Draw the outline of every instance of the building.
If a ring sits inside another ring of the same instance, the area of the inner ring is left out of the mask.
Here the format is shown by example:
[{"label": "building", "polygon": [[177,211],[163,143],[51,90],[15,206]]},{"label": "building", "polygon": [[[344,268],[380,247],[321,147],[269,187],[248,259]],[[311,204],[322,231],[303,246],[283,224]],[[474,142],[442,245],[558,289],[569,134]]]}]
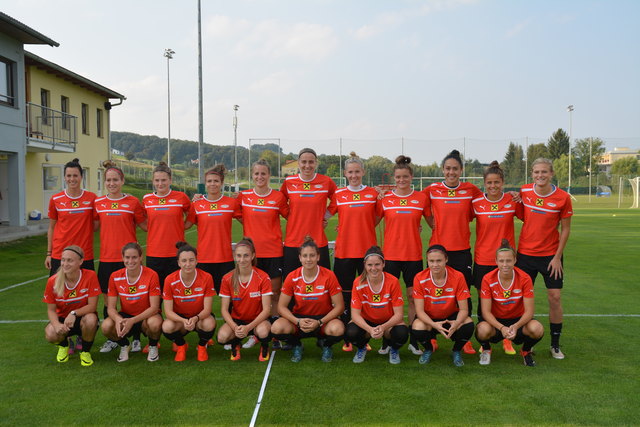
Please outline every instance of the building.
[{"label": "building", "polygon": [[611,173],[612,164],[616,161],[623,158],[629,157],[633,157],[640,161],[640,151],[631,149],[627,147],[616,147],[611,151],[605,152],[601,157],[600,161],[598,162],[599,170],[604,172]]}]

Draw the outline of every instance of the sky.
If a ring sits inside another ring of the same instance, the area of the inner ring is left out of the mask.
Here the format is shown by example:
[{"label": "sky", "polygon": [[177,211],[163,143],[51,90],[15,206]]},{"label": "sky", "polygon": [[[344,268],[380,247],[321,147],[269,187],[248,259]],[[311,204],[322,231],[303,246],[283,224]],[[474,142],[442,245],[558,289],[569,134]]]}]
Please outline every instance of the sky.
[{"label": "sky", "polygon": [[[453,147],[480,161],[501,160],[510,140],[524,145],[545,141],[559,127],[571,132],[573,138],[601,137],[609,148],[622,145],[640,149],[640,3],[635,0],[539,0],[260,0],[202,0],[204,142],[222,145],[234,144],[233,106],[238,104],[237,144],[245,147],[261,138],[278,138],[285,152],[296,152],[307,145],[326,155],[355,151],[364,158],[377,153],[392,158],[403,152],[421,164],[439,161]],[[60,43],[59,47],[29,45],[26,49],[127,96],[123,104],[111,110],[111,130],[167,137],[167,59],[162,55],[167,47],[176,52],[170,63],[171,108],[171,138],[198,140],[197,1],[193,0],[112,0],[105,2],[86,0],[0,0],[0,10]],[[574,105],[574,113],[567,112],[567,105]]]}]

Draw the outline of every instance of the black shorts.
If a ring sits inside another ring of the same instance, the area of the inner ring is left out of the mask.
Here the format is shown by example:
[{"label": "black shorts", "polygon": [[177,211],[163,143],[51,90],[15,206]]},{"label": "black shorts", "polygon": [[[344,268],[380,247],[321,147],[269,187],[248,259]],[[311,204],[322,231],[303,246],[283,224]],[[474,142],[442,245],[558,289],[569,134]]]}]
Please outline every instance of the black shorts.
[{"label": "black shorts", "polygon": [[406,287],[413,287],[414,278],[417,274],[423,270],[423,260],[415,261],[404,261],[386,260],[385,263],[384,271],[391,274],[400,280],[401,272]]},{"label": "black shorts", "polygon": [[[61,264],[61,260],[59,259],[51,258],[51,262],[50,277],[57,273],[58,270]],[[92,260],[84,260],[81,266],[82,269],[86,269],[95,271],[94,259],[90,259]]]},{"label": "black shorts", "polygon": [[351,292],[355,278],[363,272],[364,267],[363,258],[334,258],[334,272],[339,282],[343,292]]},{"label": "black shorts", "polygon": [[[446,328],[450,327],[451,323],[449,322],[455,321],[458,315],[458,312],[457,312],[444,319],[431,319],[435,322],[438,322],[444,321],[446,322],[442,325]],[[450,338],[453,341],[455,341],[457,335],[460,330],[459,327]],[[437,330],[438,329],[433,328],[432,330],[437,334],[441,333]],[[463,323],[459,326],[461,326],[465,323]]]},{"label": "black shorts", "polygon": [[[299,247],[292,247],[284,246],[283,277],[285,278],[293,271],[301,266],[299,258]],[[319,247],[320,255],[319,265],[328,269],[331,269],[330,257],[328,245],[323,247]]]},{"label": "black shorts", "polygon": [[271,279],[282,278],[283,274],[283,257],[268,257],[264,258],[257,258],[257,268],[267,273]]},{"label": "black shorts", "polygon": [[473,282],[472,269],[472,257],[470,249],[455,251],[447,251],[447,255],[448,259],[447,265],[460,272],[464,275],[468,288],[472,286]]},{"label": "black shorts", "polygon": [[103,294],[108,294],[108,289],[109,279],[112,273],[125,267],[123,261],[117,262],[106,262],[100,261],[97,274],[101,289]]},{"label": "black shorts", "polygon": [[[512,341],[513,343],[518,344],[522,344],[525,336],[523,332],[523,326],[517,329],[516,337]],[[516,323],[520,320],[520,317],[516,318],[510,319],[495,319],[500,323],[508,327]],[[491,343],[496,343],[501,341],[505,338],[501,333],[501,331],[494,327],[495,335],[490,340]]]},{"label": "black shorts", "polygon": [[481,265],[474,262],[473,267],[473,284],[476,289],[480,290],[481,288],[482,281],[485,275],[496,269],[498,267],[495,265]]},{"label": "black shorts", "polygon": [[[247,325],[251,322],[249,322],[238,319],[232,317],[233,320],[238,326]],[[249,331],[247,335],[255,335],[255,330],[253,329],[250,331]]]},{"label": "black shorts", "polygon": [[197,267],[206,272],[210,274],[213,278],[214,287],[218,295],[220,292],[221,284],[223,276],[235,268],[235,265],[233,261],[228,262],[212,263],[198,263]]},{"label": "black shorts", "polygon": [[[548,267],[550,262],[553,258],[553,256],[532,256],[519,253],[518,252],[516,266],[526,272],[530,276],[533,283],[535,284],[535,280],[538,273],[542,275],[547,289],[563,289],[563,278],[561,277],[557,279],[551,277]],[[563,260],[561,257],[561,261],[563,264]]]},{"label": "black shorts", "polygon": [[[132,336],[136,336],[139,337],[142,332],[142,325],[143,321],[141,321],[134,324],[127,335],[122,338],[127,338]],[[124,318],[131,318],[135,316],[123,312],[119,312],[120,315]]]},{"label": "black shorts", "polygon": [[[314,337],[324,337],[325,335],[324,330],[326,326],[326,323],[321,326],[321,327],[314,330],[310,332],[304,332],[299,329],[297,325],[294,325],[295,329],[294,335],[300,338]],[[319,320],[326,315],[304,315],[294,314],[295,317],[299,318],[309,318]]]},{"label": "black shorts", "polygon": [[151,269],[157,273],[159,277],[159,281],[161,289],[165,288],[164,287],[164,282],[167,276],[179,269],[177,262],[177,257],[160,257],[146,256],[146,266]]}]

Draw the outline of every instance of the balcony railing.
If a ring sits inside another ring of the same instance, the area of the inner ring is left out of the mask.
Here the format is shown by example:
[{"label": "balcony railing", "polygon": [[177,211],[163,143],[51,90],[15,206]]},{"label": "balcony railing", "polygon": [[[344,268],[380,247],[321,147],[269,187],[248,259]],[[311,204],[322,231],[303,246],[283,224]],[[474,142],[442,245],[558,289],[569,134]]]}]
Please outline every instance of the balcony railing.
[{"label": "balcony railing", "polygon": [[72,115],[37,104],[27,103],[27,140],[28,146],[38,150],[47,149],[57,151],[74,152],[77,142],[77,117]]}]

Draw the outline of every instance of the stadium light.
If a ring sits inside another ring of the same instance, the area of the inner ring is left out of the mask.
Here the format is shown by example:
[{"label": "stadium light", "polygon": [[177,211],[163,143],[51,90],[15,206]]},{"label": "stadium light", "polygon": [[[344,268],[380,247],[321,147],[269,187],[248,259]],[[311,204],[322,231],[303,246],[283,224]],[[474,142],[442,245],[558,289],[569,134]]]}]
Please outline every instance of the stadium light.
[{"label": "stadium light", "polygon": [[170,148],[170,135],[171,131],[170,120],[170,71],[169,60],[173,58],[175,51],[169,48],[166,48],[163,56],[167,58],[167,87],[168,105],[167,103],[168,111],[168,126],[167,149],[167,164],[170,168],[171,165]]},{"label": "stadium light", "polygon": [[566,108],[569,113],[570,126],[569,129],[569,147],[568,170],[568,193],[571,194],[571,174],[572,176],[571,170],[572,158],[571,160],[572,154],[571,142],[572,134],[572,113],[574,110],[574,105],[570,105]]},{"label": "stadium light", "polygon": [[237,168],[238,170],[237,159],[237,112],[239,108],[239,105],[234,105],[233,110],[234,108],[234,117],[233,121],[234,133],[234,179],[235,191],[238,192],[238,175]]}]

